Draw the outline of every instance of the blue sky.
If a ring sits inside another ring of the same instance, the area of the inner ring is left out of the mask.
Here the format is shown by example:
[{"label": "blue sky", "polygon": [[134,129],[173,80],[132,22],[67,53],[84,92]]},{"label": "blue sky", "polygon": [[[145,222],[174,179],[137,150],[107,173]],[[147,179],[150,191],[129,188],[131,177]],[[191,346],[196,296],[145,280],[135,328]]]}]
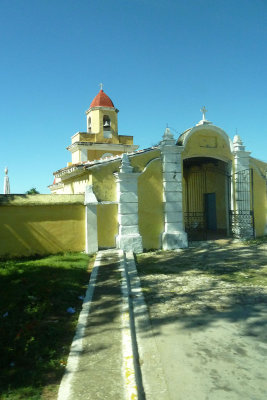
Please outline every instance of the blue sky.
[{"label": "blue sky", "polygon": [[42,193],[49,193],[47,186],[53,182],[53,172],[65,166],[72,156],[65,148],[70,144],[70,137],[78,131],[86,131],[85,112],[99,90],[99,83],[103,82],[105,91],[119,110],[119,134],[134,135],[134,142],[144,149],[160,141],[167,123],[174,128],[175,136],[198,122],[201,118],[200,108],[203,104],[208,108],[207,118],[228,133],[232,139],[237,129],[251,155],[267,162],[267,129],[266,124],[267,100],[267,0],[46,0],[0,0],[0,164],[0,169],[3,183],[5,165],[8,166],[12,193],[22,193],[34,186]]}]

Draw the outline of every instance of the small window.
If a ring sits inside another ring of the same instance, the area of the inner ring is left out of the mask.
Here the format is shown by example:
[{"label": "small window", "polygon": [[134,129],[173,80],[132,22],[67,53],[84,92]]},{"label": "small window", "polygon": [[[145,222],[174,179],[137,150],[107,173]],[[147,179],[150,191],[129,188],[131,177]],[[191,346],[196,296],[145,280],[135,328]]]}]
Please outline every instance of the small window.
[{"label": "small window", "polygon": [[91,117],[89,117],[88,120],[88,133],[91,133]]}]

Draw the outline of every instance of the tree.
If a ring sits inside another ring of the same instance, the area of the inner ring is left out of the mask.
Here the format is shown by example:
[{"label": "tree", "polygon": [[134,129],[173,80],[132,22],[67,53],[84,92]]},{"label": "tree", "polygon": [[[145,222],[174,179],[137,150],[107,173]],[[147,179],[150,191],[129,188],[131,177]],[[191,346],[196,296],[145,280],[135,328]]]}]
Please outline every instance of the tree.
[{"label": "tree", "polygon": [[39,190],[38,192],[37,189],[33,187],[34,188],[32,188],[29,190],[25,192],[25,193],[29,195],[40,194]]}]

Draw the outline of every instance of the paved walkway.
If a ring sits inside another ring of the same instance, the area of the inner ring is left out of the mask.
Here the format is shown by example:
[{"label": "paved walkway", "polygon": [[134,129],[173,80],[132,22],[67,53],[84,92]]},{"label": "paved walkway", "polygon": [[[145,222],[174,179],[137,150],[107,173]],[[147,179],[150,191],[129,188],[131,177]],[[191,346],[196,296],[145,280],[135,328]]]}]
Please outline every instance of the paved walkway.
[{"label": "paved walkway", "polygon": [[[123,252],[111,250],[98,253],[81,313],[78,324],[77,332],[72,345],[66,371],[61,384],[57,400],[70,400],[83,399],[94,400],[115,399],[120,400],[125,398],[126,388],[125,375],[123,370],[125,353],[124,342],[127,337],[127,318],[122,319],[125,312],[125,304],[123,290],[123,271],[121,267],[123,256]],[[132,372],[130,367],[129,377]],[[129,391],[131,386],[128,381]]]},{"label": "paved walkway", "polygon": [[169,400],[155,343],[150,334],[146,339],[141,334],[145,328],[150,333],[151,327],[135,267],[134,257],[132,253],[125,254],[118,250],[99,251],[92,273],[86,296],[79,319],[76,334],[72,344],[66,370],[59,389],[58,400],[74,400],[78,399],[89,400],[123,400],[152,400],[156,399]]}]

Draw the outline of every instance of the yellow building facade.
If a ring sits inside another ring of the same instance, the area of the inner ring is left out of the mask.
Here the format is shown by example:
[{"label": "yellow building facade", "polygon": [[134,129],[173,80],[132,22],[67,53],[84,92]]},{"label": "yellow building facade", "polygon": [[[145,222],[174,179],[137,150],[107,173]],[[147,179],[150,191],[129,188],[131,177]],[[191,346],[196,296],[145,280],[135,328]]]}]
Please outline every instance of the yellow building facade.
[{"label": "yellow building facade", "polygon": [[173,249],[187,247],[189,240],[204,240],[228,237],[248,238],[267,234],[267,201],[266,186],[267,164],[250,156],[240,137],[236,135],[232,141],[225,131],[206,120],[204,111],[202,119],[197,125],[187,130],[176,139],[167,128],[159,145],[139,151],[133,144],[133,137],[118,134],[117,110],[110,99],[101,89],[86,113],[87,123],[87,132],[80,132],[73,136],[71,144],[68,148],[72,155],[72,162],[66,167],[54,173],[55,177],[54,184],[49,187],[54,194],[72,194],[85,193],[85,203],[88,210],[88,234],[87,241],[91,241],[90,248],[96,250],[100,247],[116,247],[141,253],[144,249]]}]

